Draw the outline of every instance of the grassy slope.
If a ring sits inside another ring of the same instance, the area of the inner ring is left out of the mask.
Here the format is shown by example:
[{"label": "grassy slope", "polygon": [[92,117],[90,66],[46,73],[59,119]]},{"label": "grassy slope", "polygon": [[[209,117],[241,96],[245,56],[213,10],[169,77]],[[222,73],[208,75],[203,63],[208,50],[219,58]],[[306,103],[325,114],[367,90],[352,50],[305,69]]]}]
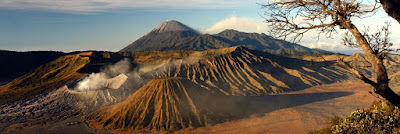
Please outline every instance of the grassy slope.
[{"label": "grassy slope", "polygon": [[69,56],[64,56],[57,59],[47,64],[45,64],[18,78],[15,79],[11,82],[5,85],[0,87],[0,104],[3,104],[21,99],[23,98],[32,97],[37,94],[46,92],[55,88],[57,88],[70,82],[81,78],[85,75],[83,74],[75,72],[89,63],[89,57],[82,57],[78,55],[67,55]]},{"label": "grassy slope", "polygon": [[123,53],[119,53],[122,55],[132,57],[136,63],[143,64],[149,64],[160,63],[169,61],[173,59],[182,59],[190,57],[201,58],[208,58],[230,53],[239,47],[230,47],[228,48],[216,49],[212,49],[204,51],[181,50],[176,50],[160,51],[156,50],[150,51],[139,51]]},{"label": "grassy slope", "polygon": [[21,76],[44,64],[52,61],[55,60],[61,56],[67,55],[66,54],[62,52],[50,51],[35,51],[25,52],[5,51],[0,51],[0,62],[1,66],[0,75],[0,84],[2,80],[8,81]]},{"label": "grassy slope", "polygon": [[163,62],[167,60],[174,59],[179,59],[188,57],[193,51],[181,50],[162,51],[152,50],[154,51],[139,51],[124,53],[122,53],[122,55],[127,56],[129,56],[133,58],[135,62],[140,64],[145,63],[158,63]]}]

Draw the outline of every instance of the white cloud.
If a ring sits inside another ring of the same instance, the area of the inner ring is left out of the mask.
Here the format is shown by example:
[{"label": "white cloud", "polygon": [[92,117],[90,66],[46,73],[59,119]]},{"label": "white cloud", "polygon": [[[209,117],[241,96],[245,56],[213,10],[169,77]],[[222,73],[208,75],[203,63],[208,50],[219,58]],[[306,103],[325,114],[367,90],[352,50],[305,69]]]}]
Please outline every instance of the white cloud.
[{"label": "white cloud", "polygon": [[325,42],[319,41],[319,42],[307,44],[301,44],[304,46],[311,48],[317,48],[330,51],[343,51],[353,49],[349,47],[344,45],[337,41],[331,42]]},{"label": "white cloud", "polygon": [[266,23],[261,20],[257,20],[257,19],[241,17],[232,16],[230,17],[218,22],[211,27],[201,32],[205,33],[209,33],[211,34],[218,33],[226,29],[232,29],[244,32],[250,32],[265,33],[268,29],[268,27]]},{"label": "white cloud", "polygon": [[[262,20],[258,20],[253,18],[249,18],[241,17],[231,16],[214,24],[213,26],[207,29],[202,31],[204,33],[208,33],[213,34],[218,33],[226,29],[234,29],[239,31],[246,32],[266,33],[268,29],[268,25],[264,22]],[[341,42],[340,44],[341,38],[340,34],[336,35],[333,39],[326,38],[322,36],[320,40],[316,40],[316,34],[317,34],[314,30],[314,32],[307,33],[303,39],[299,44],[301,44],[306,47],[313,48],[317,48],[330,51],[348,51],[357,50],[355,49],[350,47],[344,46]],[[296,20],[301,22],[302,17]]]},{"label": "white cloud", "polygon": [[33,9],[46,10],[68,12],[72,12],[85,13],[105,11],[108,9],[119,8],[158,8],[156,7],[172,8],[224,8],[244,6],[255,3],[249,1],[235,0],[226,1],[216,0],[0,0],[0,8],[15,9]]}]

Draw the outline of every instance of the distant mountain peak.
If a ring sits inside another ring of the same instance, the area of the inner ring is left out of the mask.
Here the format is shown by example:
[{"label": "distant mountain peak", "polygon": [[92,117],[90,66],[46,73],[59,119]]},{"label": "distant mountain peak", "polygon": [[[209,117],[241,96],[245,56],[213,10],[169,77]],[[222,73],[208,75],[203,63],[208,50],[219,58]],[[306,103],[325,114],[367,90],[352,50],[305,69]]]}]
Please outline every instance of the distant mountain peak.
[{"label": "distant mountain peak", "polygon": [[174,20],[168,20],[162,23],[158,26],[152,30],[152,32],[159,33],[171,32],[182,31],[192,31],[198,33],[197,31],[185,25],[178,21]]},{"label": "distant mountain peak", "polygon": [[217,35],[225,37],[229,37],[233,36],[242,35],[255,34],[253,33],[247,33],[239,31],[232,29],[227,29],[223,31],[215,35]]},{"label": "distant mountain peak", "polygon": [[[249,33],[240,31],[233,29],[226,29],[222,31],[221,30],[220,34],[223,33],[238,33],[251,34],[260,34],[255,32],[251,32]],[[260,33],[263,34],[265,33]]]},{"label": "distant mountain peak", "polygon": [[232,29],[227,29],[222,31],[218,34],[230,34],[228,33],[232,34],[236,33],[240,33],[242,32]]},{"label": "distant mountain peak", "polygon": [[221,32],[240,32],[238,30],[232,29],[226,29]]},{"label": "distant mountain peak", "polygon": [[155,48],[161,48],[159,47],[173,42],[185,38],[192,37],[196,37],[202,34],[199,33],[199,32],[185,25],[178,21],[174,20],[169,20],[162,23],[151,31],[126,47],[120,50],[120,52],[140,51],[147,50],[155,50]]}]

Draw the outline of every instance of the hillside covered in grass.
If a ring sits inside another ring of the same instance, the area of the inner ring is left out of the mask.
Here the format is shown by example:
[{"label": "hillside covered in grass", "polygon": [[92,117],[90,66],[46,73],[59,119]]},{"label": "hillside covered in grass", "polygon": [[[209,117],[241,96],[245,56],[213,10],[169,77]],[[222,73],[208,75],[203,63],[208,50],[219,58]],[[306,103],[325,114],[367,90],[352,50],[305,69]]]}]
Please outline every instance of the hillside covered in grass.
[{"label": "hillside covered in grass", "polygon": [[67,55],[65,54],[67,53],[52,51],[36,51],[22,52],[8,51],[0,50],[0,62],[1,66],[0,75],[0,86],[2,82],[3,81],[8,82],[14,78],[21,76],[38,67],[44,64],[52,61],[55,60],[61,56]]},{"label": "hillside covered in grass", "polygon": [[47,64],[45,64],[18,78],[15,79],[11,82],[5,85],[0,87],[0,104],[2,104],[18,100],[24,98],[32,97],[37,94],[44,93],[59,87],[68,83],[82,78],[86,74],[77,73],[78,70],[83,67],[89,62],[89,58],[85,57],[81,57],[78,55],[67,55],[69,56],[64,56],[57,59]]},{"label": "hillside covered in grass", "polygon": [[15,79],[9,83],[0,87],[0,104],[2,104],[32,97],[38,94],[48,93],[48,92],[61,87],[69,83],[74,82],[84,77],[86,74],[100,71],[100,69],[107,65],[120,61],[124,57],[115,53],[97,52],[76,52],[68,55],[62,56],[55,60],[48,63],[42,65],[34,69],[22,76]]}]

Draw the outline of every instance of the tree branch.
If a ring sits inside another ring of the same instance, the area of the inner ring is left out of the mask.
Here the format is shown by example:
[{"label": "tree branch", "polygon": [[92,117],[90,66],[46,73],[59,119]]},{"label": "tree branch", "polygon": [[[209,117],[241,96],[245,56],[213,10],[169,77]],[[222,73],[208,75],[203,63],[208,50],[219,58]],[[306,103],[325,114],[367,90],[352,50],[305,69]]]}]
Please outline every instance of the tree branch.
[{"label": "tree branch", "polygon": [[335,21],[334,23],[327,24],[313,25],[309,27],[296,27],[296,29],[313,29],[326,27],[335,26],[336,25]]},{"label": "tree branch", "polygon": [[396,0],[380,0],[380,2],[383,6],[383,8],[387,13],[389,15],[395,19],[400,23],[400,1]]},{"label": "tree branch", "polygon": [[363,73],[362,73],[356,69],[352,67],[351,66],[344,62],[343,58],[339,58],[336,63],[339,65],[340,65],[346,69],[350,71],[356,75],[357,75],[358,78],[362,80],[366,83],[367,83],[375,87],[376,85],[377,87],[377,83],[374,82],[363,75]]}]

